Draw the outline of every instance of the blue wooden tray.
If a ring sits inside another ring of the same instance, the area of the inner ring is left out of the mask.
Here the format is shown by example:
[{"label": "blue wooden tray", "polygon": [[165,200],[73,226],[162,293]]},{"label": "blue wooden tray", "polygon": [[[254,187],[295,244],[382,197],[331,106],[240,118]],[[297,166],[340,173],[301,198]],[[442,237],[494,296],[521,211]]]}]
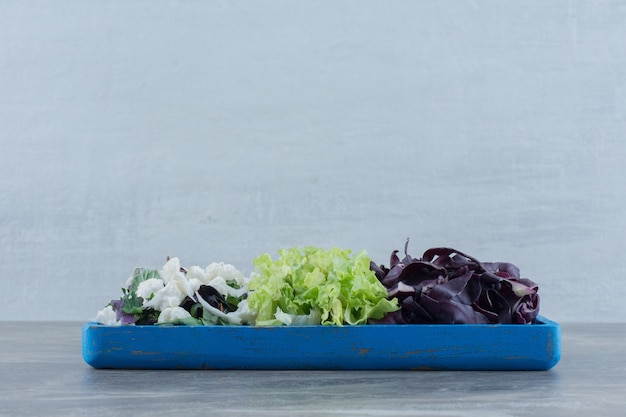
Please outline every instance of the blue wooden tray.
[{"label": "blue wooden tray", "polygon": [[137,369],[262,369],[285,370],[303,369],[312,370],[547,370],[559,362],[561,333],[558,323],[539,317],[535,324],[527,325],[425,325],[297,326],[271,327],[239,326],[130,326],[110,327],[91,322],[83,326],[83,357],[88,364],[96,368]]}]

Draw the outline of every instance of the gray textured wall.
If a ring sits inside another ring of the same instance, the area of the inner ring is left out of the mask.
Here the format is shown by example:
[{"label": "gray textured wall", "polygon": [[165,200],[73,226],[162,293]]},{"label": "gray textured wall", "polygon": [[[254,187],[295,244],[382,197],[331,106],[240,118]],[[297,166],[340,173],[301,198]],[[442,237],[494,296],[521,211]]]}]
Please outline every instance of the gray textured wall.
[{"label": "gray textured wall", "polygon": [[255,256],[293,245],[338,246],[367,251],[379,263],[387,263],[390,252],[410,237],[413,256],[432,246],[453,246],[486,261],[512,261],[540,285],[543,315],[559,321],[624,321],[625,230],[626,120],[626,4],[619,1],[452,1],[336,2],[247,1],[0,1],[0,280],[0,320],[87,320],[119,292],[134,266],[161,267],[167,255],[180,257],[184,265],[205,265],[214,261],[232,262],[248,274]]}]

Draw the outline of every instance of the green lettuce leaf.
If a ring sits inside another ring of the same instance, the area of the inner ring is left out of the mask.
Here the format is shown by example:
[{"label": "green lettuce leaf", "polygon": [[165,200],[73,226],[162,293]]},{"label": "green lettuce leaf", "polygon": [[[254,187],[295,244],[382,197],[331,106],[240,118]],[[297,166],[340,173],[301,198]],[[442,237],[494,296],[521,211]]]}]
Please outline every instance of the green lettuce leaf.
[{"label": "green lettuce leaf", "polygon": [[[302,248],[295,248],[279,250],[279,258],[274,261],[268,253],[254,259],[255,273],[248,283],[248,301],[250,308],[257,313],[256,325],[296,324],[353,325],[367,323],[368,319],[380,319],[386,314],[399,309],[397,299],[387,300],[387,291],[370,269],[370,259],[364,250],[352,256],[351,250],[335,248],[328,250],[309,246]],[[318,323],[312,323],[310,318],[315,318]]]}]

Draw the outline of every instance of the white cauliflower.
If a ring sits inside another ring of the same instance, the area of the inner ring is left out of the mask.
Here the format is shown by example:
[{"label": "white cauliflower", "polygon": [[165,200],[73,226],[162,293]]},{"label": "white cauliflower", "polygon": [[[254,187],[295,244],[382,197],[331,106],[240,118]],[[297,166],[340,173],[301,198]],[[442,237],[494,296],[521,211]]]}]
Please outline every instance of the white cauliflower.
[{"label": "white cauliflower", "polygon": [[153,295],[157,293],[160,290],[164,288],[164,283],[162,279],[156,278],[151,278],[141,282],[137,287],[136,295],[144,299],[144,304],[151,299]]},{"label": "white cauliflower", "polygon": [[186,310],[181,307],[170,307],[163,310],[160,314],[158,318],[158,323],[167,323],[188,318],[192,316]]},{"label": "white cauliflower", "polygon": [[99,311],[94,319],[94,321],[103,325],[108,326],[120,326],[121,324],[116,317],[116,313],[113,309],[111,305],[110,305]]},{"label": "white cauliflower", "polygon": [[207,266],[205,270],[208,278],[209,282],[217,277],[222,277],[226,281],[234,281],[238,286],[242,286],[244,283],[244,276],[237,268],[230,264],[226,264],[222,262],[214,262]]},{"label": "white cauliflower", "polygon": [[176,281],[171,281],[164,287],[155,293],[153,298],[143,304],[143,308],[153,308],[153,309],[161,312],[168,308],[178,307],[187,295],[179,287]]}]

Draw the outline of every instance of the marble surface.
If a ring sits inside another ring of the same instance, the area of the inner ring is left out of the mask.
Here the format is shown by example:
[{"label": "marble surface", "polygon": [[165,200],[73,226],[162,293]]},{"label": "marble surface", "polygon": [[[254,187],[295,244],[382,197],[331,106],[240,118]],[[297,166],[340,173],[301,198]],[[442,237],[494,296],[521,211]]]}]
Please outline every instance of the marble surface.
[{"label": "marble surface", "polygon": [[626,405],[626,324],[566,324],[562,326],[562,360],[553,370],[542,372],[408,372],[322,371],[318,372],[244,371],[141,371],[97,370],[89,367],[81,357],[81,322],[34,323],[30,322],[0,322],[0,416],[124,416],[145,416],[176,415],[187,416],[372,416],[568,416],[622,416]]},{"label": "marble surface", "polygon": [[[616,262],[626,251],[626,139],[626,3],[618,0],[432,1],[321,0],[209,1],[149,0],[1,0],[0,5],[0,221],[1,276],[0,317],[4,320],[86,321],[111,300],[120,296],[120,289],[135,267],[160,268],[168,255],[188,266],[228,261],[250,275],[254,258],[266,252],[276,257],[278,249],[306,245],[366,250],[376,263],[388,263],[390,253],[411,237],[410,252],[414,257],[435,246],[452,246],[483,261],[511,261],[540,286],[542,314],[559,322],[626,322],[626,302],[606,294],[622,287],[626,263]],[[53,306],[31,300],[70,300]],[[588,271],[601,278],[589,285]]]}]

